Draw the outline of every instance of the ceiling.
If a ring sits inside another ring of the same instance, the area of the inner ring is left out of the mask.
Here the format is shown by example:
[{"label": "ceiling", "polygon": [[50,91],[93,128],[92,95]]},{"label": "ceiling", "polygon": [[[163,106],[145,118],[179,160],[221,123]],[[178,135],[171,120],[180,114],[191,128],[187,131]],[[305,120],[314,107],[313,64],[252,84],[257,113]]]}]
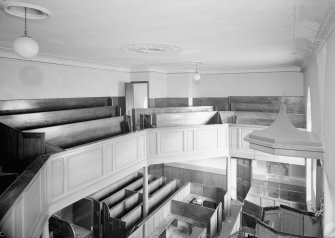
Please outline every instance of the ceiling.
[{"label": "ceiling", "polygon": [[[204,61],[199,67],[199,72],[225,72],[237,70],[299,70],[306,63],[313,53],[327,38],[333,28],[335,20],[335,4],[333,0],[167,0],[101,0],[97,1],[79,0],[29,0],[21,2],[42,6],[52,11],[54,15],[46,20],[28,20],[28,33],[40,44],[40,54],[35,60],[51,60],[55,57],[61,62],[83,62],[120,68],[132,71],[189,72],[194,70],[194,66],[189,62]],[[1,11],[0,20],[0,57],[15,57],[11,49],[13,41],[19,36],[23,34],[23,19],[17,18]],[[154,54],[129,52],[122,49],[125,44],[156,43],[175,46],[182,51],[163,54]],[[12,1],[0,0],[0,3],[7,3]]]}]

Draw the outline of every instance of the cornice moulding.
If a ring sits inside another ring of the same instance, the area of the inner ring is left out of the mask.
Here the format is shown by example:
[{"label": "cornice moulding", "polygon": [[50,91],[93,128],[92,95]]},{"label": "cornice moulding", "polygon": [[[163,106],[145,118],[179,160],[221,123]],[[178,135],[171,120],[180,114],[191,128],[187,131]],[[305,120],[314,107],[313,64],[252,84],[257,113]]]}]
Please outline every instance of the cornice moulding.
[{"label": "cornice moulding", "polygon": [[[60,57],[52,55],[42,54],[41,53],[37,56],[31,59],[24,59],[16,55],[11,49],[5,48],[0,48],[0,59],[17,60],[31,62],[51,64],[84,68],[104,70],[121,72],[134,73],[151,73],[174,74],[193,74],[195,70],[189,69],[184,70],[182,69],[173,69],[167,70],[162,67],[132,67],[117,65],[113,65],[105,63],[88,61],[81,60],[69,58]],[[252,67],[237,69],[232,69],[198,70],[203,75],[228,74],[260,73],[283,72],[301,72],[301,68],[298,66],[285,66],[281,67]]]},{"label": "cornice moulding", "polygon": [[4,48],[0,48],[0,59],[17,60],[31,62],[50,64],[60,65],[67,66],[84,68],[104,70],[110,71],[125,72],[129,73],[130,71],[128,67],[121,66],[95,62],[84,61],[76,59],[59,57],[58,56],[43,54],[39,53],[36,57],[29,59],[25,59],[18,56],[14,53],[13,53],[11,49]]}]

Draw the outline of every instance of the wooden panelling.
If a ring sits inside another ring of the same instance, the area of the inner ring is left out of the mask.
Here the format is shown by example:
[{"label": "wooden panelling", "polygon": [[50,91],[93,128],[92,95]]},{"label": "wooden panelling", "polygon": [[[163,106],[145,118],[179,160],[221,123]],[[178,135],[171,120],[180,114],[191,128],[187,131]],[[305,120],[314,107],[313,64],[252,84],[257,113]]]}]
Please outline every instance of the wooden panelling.
[{"label": "wooden panelling", "polygon": [[218,128],[212,128],[208,129],[203,128],[205,129],[200,129],[196,130],[196,140],[195,138],[196,143],[195,148],[196,146],[196,151],[206,151],[214,149],[217,149],[219,146],[220,141],[219,140],[219,135]]},{"label": "wooden panelling", "polygon": [[93,150],[92,150],[72,157],[67,158],[68,162],[68,185],[68,189],[71,190],[83,185],[96,179],[102,176],[103,157],[102,148],[98,148]]},{"label": "wooden panelling", "polygon": [[115,146],[115,169],[119,169],[125,166],[130,163],[135,162],[138,158],[137,142],[137,138],[133,138],[129,140],[124,140],[116,143]]},{"label": "wooden panelling", "polygon": [[112,117],[114,118],[109,118],[89,121],[69,124],[42,128],[25,131],[28,132],[44,132],[46,141],[54,145],[58,146],[62,148],[67,148],[91,142],[121,134],[121,130],[120,123],[125,119],[122,117]]},{"label": "wooden panelling", "polygon": [[4,123],[14,128],[21,130],[26,130],[35,128],[52,126],[85,121],[118,116],[119,110],[117,107],[109,106],[105,107],[100,107],[77,109],[65,110],[44,112],[30,113],[12,115],[0,116],[0,122]]},{"label": "wooden panelling", "polygon": [[227,125],[221,125],[214,125],[190,127],[170,128],[165,128],[148,130],[148,157],[150,164],[159,163],[164,163],[178,161],[185,161],[193,159],[227,156],[228,154],[228,144],[227,140],[228,138],[227,133],[228,129]]},{"label": "wooden panelling", "polygon": [[[277,117],[278,113],[266,112],[250,112],[236,111],[234,112],[236,119],[236,124],[257,125],[265,126],[269,126],[274,122]],[[305,114],[302,114],[288,113],[288,116],[291,122],[295,127],[300,128],[306,128],[306,118]]]},{"label": "wooden panelling", "polygon": [[149,107],[151,108],[168,107],[187,107],[188,105],[188,98],[150,98],[149,101]]},{"label": "wooden panelling", "polygon": [[133,123],[135,126],[135,128],[140,126],[140,114],[147,115],[151,115],[153,123],[152,124],[156,126],[156,116],[157,114],[168,113],[176,113],[197,112],[206,112],[213,111],[213,107],[209,106],[198,106],[194,107],[169,107],[143,108],[139,108],[133,109],[132,113],[132,117]]},{"label": "wooden panelling", "polygon": [[52,196],[55,197],[60,195],[64,193],[64,182],[62,178],[64,178],[64,161],[62,160],[56,160],[51,162],[51,177],[52,185],[51,183],[52,189]]},{"label": "wooden panelling", "polygon": [[173,113],[157,114],[156,117],[156,126],[157,128],[166,127],[187,126],[196,125],[203,125],[210,124],[211,120],[217,112],[192,112],[190,113]]},{"label": "wooden panelling", "polygon": [[229,102],[228,97],[202,97],[200,98],[193,98],[193,106],[211,106],[215,107],[216,110],[221,111],[228,111],[229,109]]},{"label": "wooden panelling", "polygon": [[[27,188],[29,192],[29,193],[24,194],[26,195],[22,198],[24,199],[24,204],[28,204],[24,207],[24,214],[29,214],[29,216],[25,216],[25,224],[24,222],[25,227],[35,227],[37,221],[38,222],[39,217],[42,212],[43,207],[42,206],[43,201],[41,200],[45,197],[43,192],[44,188],[41,186],[41,182],[42,176],[38,176],[32,181],[31,185]],[[28,233],[27,236],[29,237],[31,234]]]},{"label": "wooden panelling", "polygon": [[283,218],[282,217],[283,225],[283,231],[291,234],[302,235],[303,235],[303,228],[304,230],[303,221],[303,215],[295,212],[286,210],[282,210],[282,214]]},{"label": "wooden panelling", "polygon": [[86,97],[88,98],[66,98],[44,99],[34,99],[12,100],[0,100],[0,115],[4,115],[15,114],[36,112],[49,111],[63,110],[79,108],[98,107],[103,106],[107,106],[112,105],[112,101],[110,97],[90,97],[92,98]]},{"label": "wooden panelling", "polygon": [[[232,96],[228,98],[230,102],[231,111],[252,111],[257,112],[255,111],[262,112],[279,112],[280,104],[282,97],[274,96]],[[286,96],[285,101],[287,105],[287,109],[288,113],[294,113],[305,114],[304,97],[296,96],[298,97],[292,96]]]},{"label": "wooden panelling", "polygon": [[164,132],[160,133],[160,143],[161,153],[167,154],[172,153],[182,153],[184,150],[184,135],[183,131],[176,131],[174,132]]},{"label": "wooden panelling", "polygon": [[189,183],[187,182],[192,182],[210,186],[213,186],[221,188],[226,189],[226,175],[215,173],[206,172],[202,171],[189,169],[181,168],[173,166],[168,166],[170,165],[166,164],[164,166],[164,176],[170,179],[176,178],[180,180],[182,184]]}]

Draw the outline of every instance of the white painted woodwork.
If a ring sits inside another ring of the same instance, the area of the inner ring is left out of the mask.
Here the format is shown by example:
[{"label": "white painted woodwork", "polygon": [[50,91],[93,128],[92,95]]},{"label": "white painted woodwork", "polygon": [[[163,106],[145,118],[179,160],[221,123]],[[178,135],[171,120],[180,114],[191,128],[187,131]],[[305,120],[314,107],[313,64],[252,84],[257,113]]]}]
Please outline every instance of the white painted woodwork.
[{"label": "white painted woodwork", "polygon": [[316,211],[316,198],[317,194],[316,190],[317,182],[317,162],[315,159],[307,158],[306,159],[306,167],[305,165],[306,171],[306,203],[308,211]]},{"label": "white painted woodwork", "polygon": [[1,220],[0,225],[7,237],[19,238],[22,237],[39,237],[46,228],[48,219],[51,214],[68,205],[86,196],[131,173],[136,171],[145,165],[146,145],[146,132],[142,131],[97,142],[74,148],[52,155],[42,167],[5,215]]},{"label": "white painted woodwork", "polygon": [[[224,205],[224,209],[226,217],[229,217],[231,214],[231,186],[227,186]],[[228,157],[226,160],[226,169],[227,185],[230,185],[232,180],[232,176],[231,157]]]},{"label": "white painted woodwork", "polygon": [[[7,237],[39,237],[45,228],[49,216],[55,212],[90,194],[131,173],[136,171],[149,164],[173,162],[178,162],[217,157],[241,156],[248,158],[254,158],[254,151],[249,149],[247,143],[243,141],[243,136],[257,127],[221,124],[219,125],[205,125],[186,127],[149,129],[112,138],[69,149],[52,155],[42,167],[5,215],[0,222],[1,229],[6,233]],[[235,183],[231,177],[237,177],[231,172],[237,168],[232,159],[227,165],[231,174],[229,183]],[[256,154],[256,159],[278,160],[278,158],[271,155],[261,154]],[[306,164],[295,158],[286,160],[280,160],[281,162],[299,164]]]},{"label": "white painted woodwork", "polygon": [[179,162],[199,159],[228,156],[229,153],[228,148],[228,124],[223,124],[219,125],[205,125],[184,127],[164,128],[148,129],[148,140],[147,144],[148,148],[148,153],[147,158],[149,164],[165,163],[170,162]]}]

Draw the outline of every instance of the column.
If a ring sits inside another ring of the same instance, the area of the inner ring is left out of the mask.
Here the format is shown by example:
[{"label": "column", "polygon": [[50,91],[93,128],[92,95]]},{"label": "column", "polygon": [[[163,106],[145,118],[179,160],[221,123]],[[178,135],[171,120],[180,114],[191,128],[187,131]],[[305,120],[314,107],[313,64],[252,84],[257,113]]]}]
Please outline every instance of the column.
[{"label": "column", "polygon": [[44,238],[49,238],[49,222],[47,221],[44,227],[44,229],[41,237]]},{"label": "column", "polygon": [[231,189],[231,199],[233,200],[237,200],[237,159],[231,158]]},{"label": "column", "polygon": [[315,211],[316,209],[316,180],[317,172],[316,174],[317,166],[317,160],[308,158],[307,157],[305,161],[306,175],[306,202],[308,211]]},{"label": "column", "polygon": [[227,157],[226,162],[226,175],[227,185],[224,208],[225,212],[225,217],[227,217],[231,216],[231,182],[232,178],[231,171],[231,157]]},{"label": "column", "polygon": [[148,196],[148,168],[149,167],[145,166],[143,168],[143,216],[144,218],[148,215],[149,211]]}]

